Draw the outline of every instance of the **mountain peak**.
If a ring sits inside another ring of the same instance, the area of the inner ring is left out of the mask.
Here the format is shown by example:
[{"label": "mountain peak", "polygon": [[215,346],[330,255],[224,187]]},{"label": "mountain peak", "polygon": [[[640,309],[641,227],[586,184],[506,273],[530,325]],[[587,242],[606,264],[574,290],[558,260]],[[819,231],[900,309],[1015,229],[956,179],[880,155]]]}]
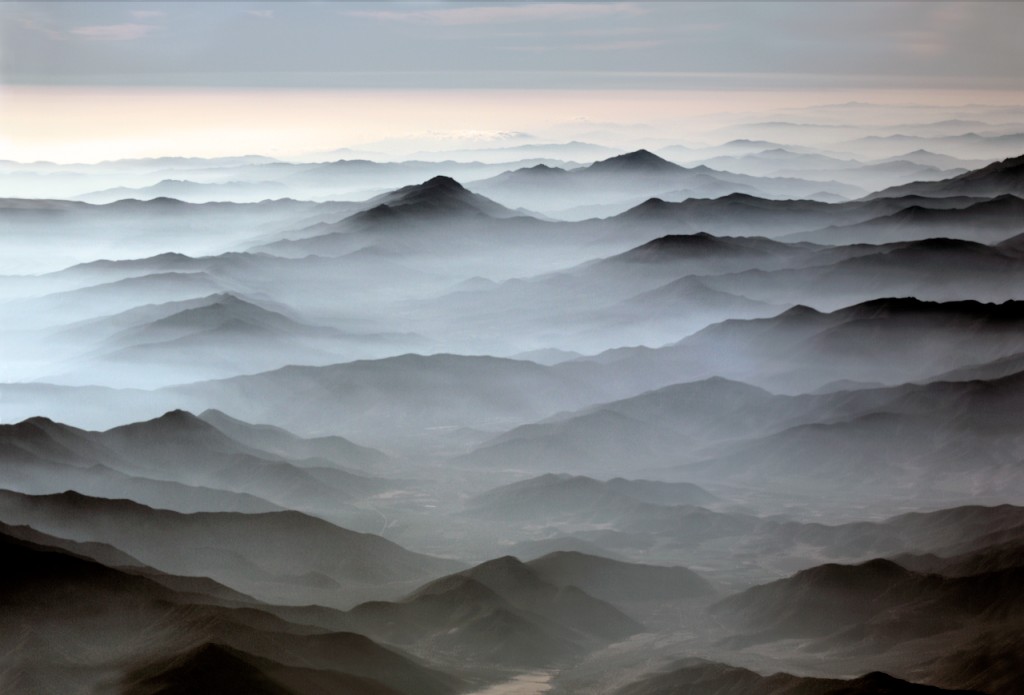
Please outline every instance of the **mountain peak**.
[{"label": "mountain peak", "polygon": [[408,185],[377,197],[373,201],[395,208],[404,205],[416,204],[431,200],[460,199],[472,194],[457,181],[449,176],[437,175],[421,183]]},{"label": "mountain peak", "polygon": [[500,595],[504,595],[528,587],[533,587],[543,583],[530,567],[515,557],[508,555],[482,563],[460,573],[461,575],[475,580],[486,586]]},{"label": "mountain peak", "polygon": [[887,297],[867,301],[837,310],[834,314],[849,318],[868,319],[911,314],[952,317],[958,317],[968,320],[983,320],[995,322],[1017,322],[1024,318],[1024,301],[1014,300],[1007,300],[1001,303],[988,303],[975,300],[939,301],[921,300],[915,297]]},{"label": "mountain peak", "polygon": [[509,218],[522,215],[466,188],[460,183],[449,176],[437,175],[419,184],[409,185],[373,198],[368,202],[375,206],[363,212],[355,214],[352,218],[369,219],[376,218],[389,220],[397,214],[404,215],[439,215],[466,214],[496,218]]},{"label": "mountain peak", "polygon": [[636,151],[613,157],[593,163],[586,169],[594,171],[636,171],[652,173],[659,172],[670,172],[679,171],[684,168],[656,155],[645,149],[641,149]]},{"label": "mountain peak", "polygon": [[913,576],[912,572],[889,560],[878,558],[860,564],[850,565],[831,563],[817,566],[799,572],[790,579],[780,581],[806,585],[811,584],[821,587],[828,587],[844,589],[863,589],[873,586],[886,586],[893,582]]},{"label": "mountain peak", "polygon": [[151,423],[164,423],[179,426],[199,427],[204,428],[208,427],[207,423],[192,413],[182,409],[173,409],[156,418],[149,421]]},{"label": "mountain peak", "polygon": [[32,416],[16,424],[30,424],[36,426],[43,427],[64,426],[50,418],[42,415],[35,416]]},{"label": "mountain peak", "polygon": [[179,437],[186,433],[200,434],[219,433],[214,427],[190,412],[179,409],[175,409],[149,420],[132,423],[108,430],[105,434],[111,434],[148,439],[163,437]]},{"label": "mountain peak", "polygon": [[813,317],[823,316],[823,313],[807,305],[797,304],[782,312],[776,317],[778,318],[799,319]]},{"label": "mountain peak", "polygon": [[451,177],[439,174],[419,185],[423,188],[445,189],[459,191],[467,190],[457,181]]},{"label": "mountain peak", "polygon": [[481,563],[465,573],[477,571],[499,571],[503,572],[514,571],[519,571],[527,566],[521,560],[511,555],[506,555]]},{"label": "mountain peak", "polygon": [[713,255],[749,254],[751,250],[726,239],[719,238],[704,231],[691,234],[673,234],[662,236],[607,260],[634,262],[656,262],[669,261]]}]

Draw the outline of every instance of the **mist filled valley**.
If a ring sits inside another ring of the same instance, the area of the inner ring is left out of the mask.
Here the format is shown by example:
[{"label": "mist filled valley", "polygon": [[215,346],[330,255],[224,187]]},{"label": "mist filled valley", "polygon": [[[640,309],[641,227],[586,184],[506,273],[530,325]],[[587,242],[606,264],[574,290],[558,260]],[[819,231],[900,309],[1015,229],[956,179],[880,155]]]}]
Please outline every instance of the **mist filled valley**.
[{"label": "mist filled valley", "polygon": [[976,693],[1016,695],[1024,683],[1024,109],[1006,106],[889,108],[852,103],[742,115],[697,137],[683,130],[645,140],[585,124],[570,138],[351,155],[135,158],[86,163],[0,161],[0,326],[0,548],[0,692],[17,694],[478,695],[829,695]]}]

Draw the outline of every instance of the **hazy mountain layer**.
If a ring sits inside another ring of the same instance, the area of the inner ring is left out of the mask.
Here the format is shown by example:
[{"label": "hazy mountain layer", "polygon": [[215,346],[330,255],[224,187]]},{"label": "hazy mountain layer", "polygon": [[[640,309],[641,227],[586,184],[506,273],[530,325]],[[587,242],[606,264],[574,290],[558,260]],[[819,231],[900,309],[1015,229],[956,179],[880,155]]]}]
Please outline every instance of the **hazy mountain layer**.
[{"label": "hazy mountain layer", "polygon": [[0,522],[0,691],[16,693],[168,693],[564,695],[818,695],[967,692],[1012,695],[1024,687],[1018,652],[1024,625],[1019,588],[1024,554],[1024,440],[1020,432],[1024,371],[1024,270],[1019,109],[978,105],[928,110],[852,103],[768,114],[731,114],[698,138],[639,141],[645,127],[569,123],[560,134],[510,133],[505,147],[477,146],[475,136],[401,160],[375,161],[371,152],[334,150],[292,161],[265,157],[171,157],[78,164],[0,162],[4,261],[0,271]]}]

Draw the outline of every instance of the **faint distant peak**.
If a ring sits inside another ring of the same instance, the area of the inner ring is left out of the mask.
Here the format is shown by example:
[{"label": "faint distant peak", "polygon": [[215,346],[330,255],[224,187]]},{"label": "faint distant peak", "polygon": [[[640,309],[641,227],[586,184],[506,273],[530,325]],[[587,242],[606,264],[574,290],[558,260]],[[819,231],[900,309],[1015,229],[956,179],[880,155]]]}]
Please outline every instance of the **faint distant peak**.
[{"label": "faint distant peak", "polygon": [[566,173],[566,170],[560,167],[551,166],[543,163],[540,163],[533,166],[522,169],[522,171],[531,172],[541,174],[548,174],[552,173],[561,174]]},{"label": "faint distant peak", "polygon": [[798,319],[821,316],[825,314],[811,307],[801,304],[797,304],[778,315],[777,318]]},{"label": "faint distant peak", "polygon": [[652,197],[635,207],[634,210],[661,210],[672,206],[673,204],[666,201],[661,198],[656,197]]},{"label": "faint distant peak", "polygon": [[190,204],[175,198],[164,196],[160,196],[145,200],[141,200],[134,198],[127,198],[106,204],[104,207],[115,208],[126,208],[143,206],[147,208],[174,207],[180,207],[187,206]]}]

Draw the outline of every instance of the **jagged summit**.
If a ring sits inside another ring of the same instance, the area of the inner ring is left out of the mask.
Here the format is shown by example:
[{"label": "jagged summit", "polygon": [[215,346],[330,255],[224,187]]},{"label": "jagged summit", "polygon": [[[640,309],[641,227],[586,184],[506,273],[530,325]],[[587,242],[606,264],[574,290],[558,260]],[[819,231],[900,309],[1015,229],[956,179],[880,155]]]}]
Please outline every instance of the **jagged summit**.
[{"label": "jagged summit", "polygon": [[1002,303],[987,303],[971,300],[940,302],[921,300],[914,297],[891,297],[871,300],[838,310],[836,314],[844,316],[863,318],[878,318],[904,314],[927,314],[938,316],[960,317],[971,320],[980,319],[992,321],[1016,321],[1024,317],[1024,301],[1009,300]]}]

